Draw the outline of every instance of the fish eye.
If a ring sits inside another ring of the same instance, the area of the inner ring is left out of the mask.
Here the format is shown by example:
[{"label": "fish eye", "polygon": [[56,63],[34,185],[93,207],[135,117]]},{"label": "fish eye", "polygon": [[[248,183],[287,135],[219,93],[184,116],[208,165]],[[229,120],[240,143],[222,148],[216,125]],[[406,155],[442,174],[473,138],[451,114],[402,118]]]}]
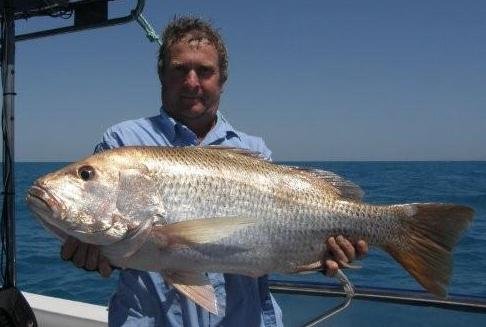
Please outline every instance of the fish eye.
[{"label": "fish eye", "polygon": [[93,167],[89,166],[83,166],[78,169],[78,175],[82,180],[87,181],[91,180],[95,175],[95,171]]}]

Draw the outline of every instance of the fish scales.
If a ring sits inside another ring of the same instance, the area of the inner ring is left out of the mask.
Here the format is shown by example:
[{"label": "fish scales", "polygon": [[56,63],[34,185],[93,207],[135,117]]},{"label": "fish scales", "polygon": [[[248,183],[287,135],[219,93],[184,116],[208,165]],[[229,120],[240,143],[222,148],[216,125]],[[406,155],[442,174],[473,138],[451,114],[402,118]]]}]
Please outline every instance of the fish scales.
[{"label": "fish scales", "polygon": [[[167,213],[167,223],[206,217],[233,216],[252,216],[260,222],[257,226],[243,230],[234,235],[234,239],[242,239],[254,244],[255,250],[250,255],[249,251],[224,259],[219,256],[209,261],[203,269],[212,270],[239,270],[251,259],[256,266],[269,266],[268,257],[275,257],[276,252],[289,253],[289,257],[279,258],[281,262],[290,261],[292,265],[272,267],[281,272],[290,272],[297,265],[311,264],[315,259],[317,254],[326,250],[321,239],[326,236],[341,234],[356,238],[365,238],[374,243],[378,243],[378,238],[365,237],[370,225],[356,213],[366,207],[359,203],[352,206],[346,202],[339,203],[339,199],[312,187],[312,182],[299,175],[293,175],[291,170],[281,166],[276,173],[273,166],[248,156],[243,160],[230,152],[213,152],[201,155],[196,151],[191,155],[181,157],[178,152],[164,151],[159,156],[154,155],[154,168],[160,175],[163,202]],[[179,261],[180,253],[171,253],[171,258],[166,261]],[[184,251],[184,256],[198,256],[197,252]],[[161,165],[160,156],[168,162]],[[191,190],[197,190],[191,198]],[[300,251],[290,251],[293,247]],[[274,266],[275,262],[270,261],[270,265]],[[170,162],[170,169],[165,168]],[[298,247],[303,243],[308,246]],[[225,165],[217,165],[224,161]],[[228,194],[232,195],[230,202]],[[224,263],[227,267],[221,267]]]}]

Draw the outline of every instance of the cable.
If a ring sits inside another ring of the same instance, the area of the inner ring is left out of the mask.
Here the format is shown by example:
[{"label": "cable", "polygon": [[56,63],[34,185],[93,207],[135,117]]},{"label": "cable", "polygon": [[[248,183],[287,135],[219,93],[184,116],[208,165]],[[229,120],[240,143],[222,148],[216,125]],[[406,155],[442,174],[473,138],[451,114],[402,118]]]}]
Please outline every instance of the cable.
[{"label": "cable", "polygon": [[140,14],[136,16],[136,19],[139,24],[145,32],[146,36],[149,40],[151,42],[157,42],[160,47],[162,44],[160,38],[156,32],[151,25],[141,13]]},{"label": "cable", "polygon": [[[0,270],[2,282],[2,286],[4,286],[6,281],[6,270],[4,266],[4,259],[7,254],[6,248],[7,238],[6,232],[5,205],[5,197],[3,193],[5,189],[5,176],[2,176],[3,187],[2,192],[2,212],[0,220],[0,237],[1,241],[0,264]],[[0,63],[2,68],[1,73],[2,91],[5,92],[4,61],[3,54]],[[5,15],[2,11],[1,31],[1,35],[2,40],[5,40]],[[5,136],[4,119],[4,111],[2,105],[2,114],[1,119],[3,141]],[[2,168],[5,168],[4,156],[2,158]],[[2,55],[3,53],[3,44],[2,46]],[[5,171],[2,172],[5,174]]]},{"label": "cable", "polygon": [[7,93],[8,67],[10,61],[9,54],[10,50],[5,48],[8,42],[7,27],[7,15],[6,11],[12,9],[4,7],[1,24],[2,43],[1,70],[1,76],[3,95],[2,118],[1,117],[3,145],[3,168],[2,211],[0,225],[1,251],[0,256],[0,266],[2,282],[3,287],[13,286],[15,277],[11,276],[14,269],[14,259],[12,256],[13,237],[10,232],[13,222],[8,220],[9,211],[13,194],[8,185],[13,185],[11,170],[14,161],[12,157],[12,152],[10,146],[11,142],[8,129],[9,124],[7,114],[7,98],[13,94]]},{"label": "cable", "polygon": [[303,327],[313,327],[347,308],[350,305],[351,301],[355,294],[355,290],[353,285],[342,271],[343,270],[339,269],[335,277],[341,284],[346,294],[346,298],[345,298],[344,302],[312,320],[303,325]]}]

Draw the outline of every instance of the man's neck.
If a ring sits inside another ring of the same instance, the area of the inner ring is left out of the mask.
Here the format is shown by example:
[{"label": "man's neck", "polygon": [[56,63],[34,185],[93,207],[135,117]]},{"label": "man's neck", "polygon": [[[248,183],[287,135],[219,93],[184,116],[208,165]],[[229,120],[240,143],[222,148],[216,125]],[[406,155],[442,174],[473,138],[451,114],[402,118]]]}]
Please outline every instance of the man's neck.
[{"label": "man's neck", "polygon": [[199,141],[202,141],[210,131],[216,124],[217,117],[215,120],[209,121],[205,123],[201,122],[202,123],[192,121],[184,123],[189,129],[195,133]]},{"label": "man's neck", "polygon": [[183,124],[193,132],[195,133],[199,141],[202,141],[211,130],[215,126],[217,122],[217,114],[214,115],[214,117],[202,117],[194,119],[185,119],[185,117],[178,117],[165,110],[164,110],[166,114],[174,119],[178,122]]}]

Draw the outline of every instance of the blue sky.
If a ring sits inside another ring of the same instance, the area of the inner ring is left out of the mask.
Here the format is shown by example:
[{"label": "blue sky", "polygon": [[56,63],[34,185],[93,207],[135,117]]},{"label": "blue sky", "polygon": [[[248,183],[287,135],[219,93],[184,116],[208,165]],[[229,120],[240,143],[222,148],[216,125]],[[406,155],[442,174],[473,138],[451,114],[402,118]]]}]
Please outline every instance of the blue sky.
[{"label": "blue sky", "polygon": [[[486,1],[253,1],[147,0],[144,14],[158,32],[176,14],[195,14],[212,20],[221,30],[230,53],[230,71],[220,109],[234,126],[249,133],[262,136],[273,152],[273,160],[486,160]],[[137,23],[118,26],[17,43],[16,78],[16,160],[63,161],[77,160],[90,153],[106,128],[120,121],[156,114],[160,106],[159,84],[156,73],[157,46],[146,39]],[[18,33],[58,23],[56,19],[44,20],[34,19],[17,22]]]}]

